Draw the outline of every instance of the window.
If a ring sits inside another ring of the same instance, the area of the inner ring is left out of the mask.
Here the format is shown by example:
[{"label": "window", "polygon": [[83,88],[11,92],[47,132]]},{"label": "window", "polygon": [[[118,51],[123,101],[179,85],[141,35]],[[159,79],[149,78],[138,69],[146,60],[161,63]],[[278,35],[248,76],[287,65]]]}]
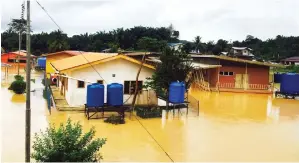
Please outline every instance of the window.
[{"label": "window", "polygon": [[222,71],[221,70],[219,74],[222,76],[233,76],[234,74],[234,72]]},{"label": "window", "polygon": [[80,88],[84,88],[85,86],[85,82],[83,81],[78,81],[77,85],[79,89]]},{"label": "window", "polygon": [[[124,84],[124,94],[134,94],[135,90],[135,87],[136,81],[125,81]],[[142,81],[138,81],[138,91],[141,91],[142,89],[143,82]]]},{"label": "window", "polygon": [[15,59],[8,59],[8,62],[14,63],[15,61]]},{"label": "window", "polygon": [[103,80],[97,80],[97,83],[102,84],[103,84]]},{"label": "window", "polygon": [[26,63],[26,60],[19,60],[20,63]]}]

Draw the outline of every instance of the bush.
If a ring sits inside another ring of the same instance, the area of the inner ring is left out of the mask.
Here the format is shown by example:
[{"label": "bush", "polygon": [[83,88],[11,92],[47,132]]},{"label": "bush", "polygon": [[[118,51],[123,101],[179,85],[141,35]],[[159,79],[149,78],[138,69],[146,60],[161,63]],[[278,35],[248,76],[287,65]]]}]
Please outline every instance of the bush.
[{"label": "bush", "polygon": [[41,132],[40,134],[35,134],[35,138],[33,144],[33,152],[31,156],[34,159],[39,162],[98,162],[102,157],[98,152],[101,147],[106,143],[106,139],[102,139],[98,138],[94,140],[95,132],[94,128],[90,129],[90,131],[82,135],[82,126],[78,123],[72,124],[69,118],[66,125],[60,124],[60,126],[57,130],[54,126],[47,128],[45,132]]},{"label": "bush", "polygon": [[12,82],[9,88],[7,89],[12,90],[13,90],[14,93],[19,94],[23,94],[25,92],[26,88],[26,83],[22,80],[17,80],[13,82]]},{"label": "bush", "polygon": [[20,75],[15,75],[14,77],[17,82],[19,80],[24,81],[24,77]]},{"label": "bush", "polygon": [[155,107],[149,107],[143,108],[140,107],[136,108],[136,115],[142,118],[153,118],[162,117],[162,109]]},{"label": "bush", "polygon": [[117,125],[118,124],[125,124],[125,120],[120,116],[111,115],[111,116],[104,120],[104,122],[113,124]]}]

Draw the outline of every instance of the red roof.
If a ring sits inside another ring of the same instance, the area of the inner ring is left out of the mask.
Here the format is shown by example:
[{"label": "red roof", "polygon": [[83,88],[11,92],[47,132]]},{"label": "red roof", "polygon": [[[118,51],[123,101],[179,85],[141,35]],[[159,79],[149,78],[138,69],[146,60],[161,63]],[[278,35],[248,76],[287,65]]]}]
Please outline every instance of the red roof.
[{"label": "red roof", "polygon": [[293,62],[299,62],[299,57],[296,56],[294,57],[287,58],[281,61],[285,61],[290,62],[290,61]]},{"label": "red roof", "polygon": [[[27,56],[27,52],[25,50],[22,50],[18,51],[10,52],[6,53],[2,53],[1,55],[12,54],[20,55],[22,57],[26,57]],[[37,56],[31,55],[31,57],[35,57]]]}]

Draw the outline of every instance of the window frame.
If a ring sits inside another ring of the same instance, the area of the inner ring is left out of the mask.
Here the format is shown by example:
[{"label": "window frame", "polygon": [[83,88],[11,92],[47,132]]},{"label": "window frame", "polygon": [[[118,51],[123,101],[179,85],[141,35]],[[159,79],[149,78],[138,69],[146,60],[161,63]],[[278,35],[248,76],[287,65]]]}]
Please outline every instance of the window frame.
[{"label": "window frame", "polygon": [[234,76],[234,72],[232,71],[220,71],[219,74],[221,76]]},{"label": "window frame", "polygon": [[[135,83],[137,81],[131,81],[128,80],[124,81],[124,94],[126,95],[130,95],[134,94],[135,90],[134,91],[135,87]],[[138,85],[140,85],[138,88],[138,92],[139,94],[142,90],[143,85],[143,81],[142,80],[138,80]],[[126,85],[129,84],[128,86]],[[132,84],[133,82],[134,84]]]},{"label": "window frame", "polygon": [[[82,81],[78,80],[77,83],[77,88],[85,88],[85,81]],[[83,82],[83,87],[80,87],[80,82]]]}]

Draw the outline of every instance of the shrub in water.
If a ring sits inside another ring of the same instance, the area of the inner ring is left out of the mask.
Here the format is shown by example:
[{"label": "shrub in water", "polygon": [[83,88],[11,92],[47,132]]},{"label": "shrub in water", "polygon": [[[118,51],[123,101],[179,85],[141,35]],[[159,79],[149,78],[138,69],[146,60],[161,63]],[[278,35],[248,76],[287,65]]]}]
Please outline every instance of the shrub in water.
[{"label": "shrub in water", "polygon": [[10,87],[9,88],[11,91],[12,89],[14,93],[19,94],[23,94],[25,92],[26,88],[26,83],[22,80],[17,80],[13,82],[12,82]]},{"label": "shrub in water", "polygon": [[38,162],[98,162],[102,157],[98,152],[101,147],[106,143],[106,139],[102,139],[98,138],[94,140],[95,132],[94,127],[88,132],[82,135],[82,126],[78,123],[72,124],[69,118],[65,127],[62,123],[58,129],[52,126],[46,129],[46,131],[39,134],[35,134],[35,138],[33,144],[33,152],[31,156],[34,159]]},{"label": "shrub in water", "polygon": [[19,80],[24,81],[24,77],[20,75],[15,75],[14,77],[17,82]]},{"label": "shrub in water", "polygon": [[125,120],[120,116],[111,115],[111,116],[104,120],[104,122],[113,124],[117,125],[118,124],[124,124],[125,122]]}]

